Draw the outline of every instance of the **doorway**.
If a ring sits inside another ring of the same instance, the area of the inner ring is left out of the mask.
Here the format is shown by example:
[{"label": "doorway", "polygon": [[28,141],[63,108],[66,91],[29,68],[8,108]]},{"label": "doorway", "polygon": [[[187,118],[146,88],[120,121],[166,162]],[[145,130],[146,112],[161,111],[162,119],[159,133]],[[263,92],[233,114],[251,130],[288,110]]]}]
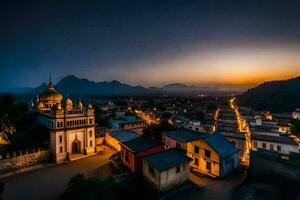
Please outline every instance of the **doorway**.
[{"label": "doorway", "polygon": [[72,154],[80,153],[80,141],[76,139],[75,139],[72,144]]}]

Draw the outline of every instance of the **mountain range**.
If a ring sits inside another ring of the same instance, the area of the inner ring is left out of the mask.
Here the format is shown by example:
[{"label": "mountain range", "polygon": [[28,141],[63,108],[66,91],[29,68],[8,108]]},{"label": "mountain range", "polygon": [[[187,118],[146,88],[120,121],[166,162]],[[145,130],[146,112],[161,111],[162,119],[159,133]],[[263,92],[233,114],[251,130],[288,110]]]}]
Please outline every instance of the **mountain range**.
[{"label": "mountain range", "polygon": [[[210,92],[214,92],[219,91],[219,88],[214,86],[208,87],[202,87],[191,85],[191,86],[180,83],[174,83],[170,84],[160,87],[150,87],[134,86],[119,82],[115,80],[108,82],[109,81],[97,82],[91,81],[87,79],[81,79],[73,75],[68,75],[59,81],[55,86],[58,91],[64,95],[68,94],[69,95],[116,95],[139,94],[155,94],[166,93],[170,94],[175,93],[189,93]],[[24,94],[31,94],[35,95],[40,93],[46,89],[48,84],[42,83],[41,85],[35,88],[19,88],[13,91],[13,93]]]},{"label": "mountain range", "polygon": [[265,82],[261,84],[256,87],[250,89],[246,92],[237,97],[237,101],[239,105],[252,107],[261,110],[268,110],[274,112],[289,112],[293,111],[297,108],[300,108],[300,77],[290,79],[286,80],[276,81]]}]

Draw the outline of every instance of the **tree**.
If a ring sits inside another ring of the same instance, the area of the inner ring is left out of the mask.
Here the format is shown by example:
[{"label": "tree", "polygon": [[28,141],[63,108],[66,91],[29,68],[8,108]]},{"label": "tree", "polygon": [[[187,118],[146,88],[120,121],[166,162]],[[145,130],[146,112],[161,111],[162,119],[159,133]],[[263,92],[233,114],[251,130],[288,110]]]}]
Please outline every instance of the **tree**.
[{"label": "tree", "polygon": [[146,135],[150,137],[158,140],[162,140],[162,133],[168,131],[174,130],[175,128],[175,127],[167,122],[167,120],[163,120],[161,123],[157,124],[153,124],[148,126],[144,128],[144,135]]},{"label": "tree", "polygon": [[294,119],[291,121],[291,133],[296,135],[300,136],[300,120]]},{"label": "tree", "polygon": [[204,116],[203,112],[197,112],[196,115],[196,119],[202,121],[204,120]]},{"label": "tree", "polygon": [[70,179],[70,180],[64,193],[62,194],[61,199],[64,200],[70,200],[70,199],[74,200],[89,199],[87,200],[98,199],[108,199],[108,198],[113,192],[116,183],[114,179],[110,178],[106,179],[94,178],[85,178],[82,174],[78,174]]}]

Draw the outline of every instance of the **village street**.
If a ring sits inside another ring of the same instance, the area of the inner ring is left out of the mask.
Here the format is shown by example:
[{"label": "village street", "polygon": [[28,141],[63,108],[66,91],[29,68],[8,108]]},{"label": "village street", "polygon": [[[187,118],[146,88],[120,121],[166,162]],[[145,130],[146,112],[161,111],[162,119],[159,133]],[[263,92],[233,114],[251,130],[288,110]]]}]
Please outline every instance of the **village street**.
[{"label": "village street", "polygon": [[112,175],[112,169],[110,165],[110,156],[115,152],[107,147],[105,154],[93,156],[88,158],[75,161],[67,164],[63,164],[34,171],[16,175],[0,179],[0,181],[5,184],[5,188],[3,194],[3,199],[7,200],[24,199],[42,199],[46,200],[51,199],[58,199],[60,194],[63,193],[66,186],[70,178],[80,173],[87,176],[106,177]]}]

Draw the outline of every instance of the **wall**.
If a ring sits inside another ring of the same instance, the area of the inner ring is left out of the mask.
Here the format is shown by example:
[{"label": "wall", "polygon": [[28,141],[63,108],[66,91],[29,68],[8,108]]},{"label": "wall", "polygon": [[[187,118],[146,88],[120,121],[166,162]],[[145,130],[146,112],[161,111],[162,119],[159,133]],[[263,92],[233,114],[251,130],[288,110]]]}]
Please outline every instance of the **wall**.
[{"label": "wall", "polygon": [[146,179],[149,183],[155,187],[160,191],[164,191],[188,181],[189,167],[188,163],[183,164],[180,166],[181,170],[178,174],[176,171],[176,167],[160,172],[156,169],[154,169],[154,175],[149,172],[149,167],[148,162],[144,160],[143,163],[143,174]]},{"label": "wall", "polygon": [[[132,152],[128,150],[128,149],[121,145],[121,159],[125,166],[129,168],[132,172],[138,171],[142,171],[143,159],[144,156],[147,155],[161,151],[165,150],[164,149],[164,146],[162,145],[151,148],[141,152],[135,153]],[[126,152],[128,152],[128,162],[126,162],[125,157]]]},{"label": "wall", "polygon": [[[121,151],[120,156],[121,154],[121,159],[124,165],[128,168],[133,172],[135,171],[135,157],[134,153],[133,153],[127,149],[123,146],[121,144]],[[128,161],[125,160],[125,157],[127,151],[128,153]]]},{"label": "wall", "polygon": [[164,151],[165,150],[164,145],[158,145],[160,146],[156,146],[141,152],[135,154],[135,167],[136,171],[142,171],[143,159],[144,156],[147,155],[162,151]]},{"label": "wall", "polygon": [[101,145],[104,144],[105,138],[106,137],[96,137],[95,140],[95,146]]},{"label": "wall", "polygon": [[229,174],[230,173],[239,166],[239,157],[237,153],[235,153],[228,157],[223,160],[222,159],[220,170],[220,177],[222,178]]},{"label": "wall", "polygon": [[[265,143],[266,145],[266,150],[271,150],[270,147],[271,143],[272,145],[273,143],[274,151],[277,151],[277,146],[281,146],[281,151],[278,151],[279,153],[284,154],[289,154],[291,152],[300,153],[297,145],[286,144],[282,143],[271,142],[258,140],[252,139],[252,150],[255,151],[260,148],[262,148],[262,144]],[[254,143],[255,141],[257,144],[257,148],[255,148]]]},{"label": "wall", "polygon": [[180,148],[185,150],[186,152],[187,148],[187,143],[184,143],[178,142],[175,140],[171,138],[164,135],[163,136],[163,141],[166,146],[167,149],[174,148],[176,148],[176,143],[179,143],[180,144]]},{"label": "wall", "polygon": [[13,156],[7,156],[9,155],[1,156],[0,157],[0,170],[18,168],[36,164],[43,162],[45,162],[49,160],[49,150],[45,150],[35,149],[36,152],[30,153],[29,154],[27,150],[25,153],[20,151],[19,153],[18,151],[18,157],[16,152],[13,153]]},{"label": "wall", "polygon": [[122,150],[121,149],[120,142],[116,139],[112,137],[107,133],[105,135],[105,140],[107,143],[109,145],[118,151]]},{"label": "wall", "polygon": [[[213,177],[218,177],[220,174],[220,161],[219,156],[205,141],[201,140],[197,140],[189,143],[188,142],[187,155],[194,160],[191,162],[190,163],[191,168],[201,173],[206,174]],[[210,151],[211,153],[211,157],[209,158],[205,157],[205,149]],[[207,162],[211,162],[211,171],[208,171],[206,168],[206,164]],[[194,147],[195,145],[199,147],[200,148],[199,153],[199,154],[194,153]],[[198,158],[199,160],[199,166],[195,165],[195,158]]]},{"label": "wall", "polygon": [[[230,142],[234,143],[235,147],[239,149],[240,149],[239,153],[238,153],[240,161],[243,162],[246,160],[247,160],[246,145],[245,141],[246,141],[245,139],[233,138],[234,137],[225,136]],[[243,164],[242,162],[241,164]]]}]

